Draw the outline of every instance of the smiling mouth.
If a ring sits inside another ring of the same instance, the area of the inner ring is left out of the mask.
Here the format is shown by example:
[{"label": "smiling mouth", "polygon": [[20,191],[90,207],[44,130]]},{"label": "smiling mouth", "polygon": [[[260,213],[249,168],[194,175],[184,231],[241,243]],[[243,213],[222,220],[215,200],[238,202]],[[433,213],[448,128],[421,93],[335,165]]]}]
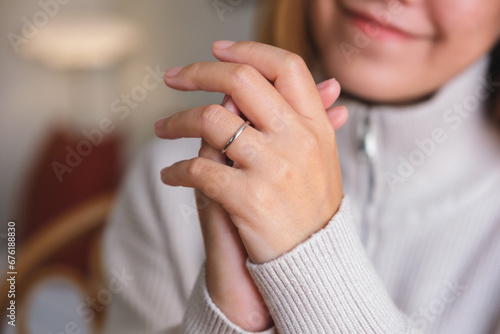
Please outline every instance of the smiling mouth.
[{"label": "smiling mouth", "polygon": [[341,10],[343,10],[350,22],[370,38],[377,39],[384,41],[398,41],[419,40],[430,39],[433,37],[426,35],[419,35],[402,29],[392,25],[388,22],[384,22],[372,15],[368,13],[359,12],[346,7],[342,5],[340,5]]}]

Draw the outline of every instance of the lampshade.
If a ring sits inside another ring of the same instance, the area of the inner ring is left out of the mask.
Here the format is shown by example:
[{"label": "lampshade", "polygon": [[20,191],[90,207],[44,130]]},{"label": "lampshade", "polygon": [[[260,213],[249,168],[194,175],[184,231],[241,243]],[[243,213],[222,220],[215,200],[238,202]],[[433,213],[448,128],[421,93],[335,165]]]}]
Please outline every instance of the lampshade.
[{"label": "lampshade", "polygon": [[62,70],[93,70],[104,69],[115,65],[138,50],[141,44],[143,34],[139,26],[131,20],[115,15],[81,13],[61,13],[54,18],[21,48],[21,56],[40,62],[51,69]]}]

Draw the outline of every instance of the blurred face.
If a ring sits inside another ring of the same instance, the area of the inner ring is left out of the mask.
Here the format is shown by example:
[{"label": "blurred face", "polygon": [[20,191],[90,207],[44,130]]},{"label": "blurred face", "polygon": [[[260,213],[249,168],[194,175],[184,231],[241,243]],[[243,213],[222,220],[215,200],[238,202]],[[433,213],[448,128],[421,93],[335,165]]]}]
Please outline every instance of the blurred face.
[{"label": "blurred face", "polygon": [[442,85],[487,53],[500,37],[500,0],[310,0],[310,21],[313,37],[320,52],[325,72],[340,81],[344,92],[372,102],[397,103],[409,102],[426,96],[434,92]]}]

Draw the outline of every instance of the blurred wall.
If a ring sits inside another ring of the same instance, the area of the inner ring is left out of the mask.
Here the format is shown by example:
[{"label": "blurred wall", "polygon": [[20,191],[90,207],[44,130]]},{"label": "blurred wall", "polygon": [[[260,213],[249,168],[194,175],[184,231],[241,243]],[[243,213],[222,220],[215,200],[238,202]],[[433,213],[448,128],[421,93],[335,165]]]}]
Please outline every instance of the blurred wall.
[{"label": "blurred wall", "polygon": [[[75,96],[88,96],[84,106],[98,111],[102,117],[111,113],[112,100],[129,93],[133,87],[140,85],[149,69],[164,69],[197,61],[214,59],[210,51],[212,42],[219,39],[242,40],[253,38],[254,0],[143,0],[44,0],[38,1],[8,0],[0,2],[0,93],[0,221],[2,225],[14,218],[13,213],[25,182],[25,178],[52,126],[69,117],[70,111],[81,108]],[[43,9],[40,3],[48,3],[60,1],[60,14],[71,8],[102,11],[122,14],[140,23],[145,33],[142,48],[135,56],[114,69],[100,73],[81,74],[76,76],[87,83],[75,82],[75,76],[49,70],[40,65],[21,58],[14,50],[8,38],[9,33],[20,34],[25,18],[32,20],[33,15]],[[155,120],[167,114],[201,104],[220,103],[223,95],[217,94],[175,92],[160,84],[137,107],[133,109],[125,120],[117,124],[127,137],[127,157],[131,157],[152,135],[152,125]],[[217,12],[213,2],[223,3],[224,12]]]}]

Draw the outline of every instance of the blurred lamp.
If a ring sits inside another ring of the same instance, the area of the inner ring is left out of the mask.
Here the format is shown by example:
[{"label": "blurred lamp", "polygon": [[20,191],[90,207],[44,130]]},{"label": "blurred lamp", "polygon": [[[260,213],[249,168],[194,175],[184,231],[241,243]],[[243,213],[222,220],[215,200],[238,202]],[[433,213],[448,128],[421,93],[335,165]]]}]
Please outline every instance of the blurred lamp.
[{"label": "blurred lamp", "polygon": [[140,49],[141,33],[139,26],[132,21],[120,16],[81,12],[71,13],[62,13],[53,19],[44,27],[40,29],[36,36],[21,48],[21,54],[25,57],[39,62],[51,69],[60,70],[102,70],[114,66]]}]

